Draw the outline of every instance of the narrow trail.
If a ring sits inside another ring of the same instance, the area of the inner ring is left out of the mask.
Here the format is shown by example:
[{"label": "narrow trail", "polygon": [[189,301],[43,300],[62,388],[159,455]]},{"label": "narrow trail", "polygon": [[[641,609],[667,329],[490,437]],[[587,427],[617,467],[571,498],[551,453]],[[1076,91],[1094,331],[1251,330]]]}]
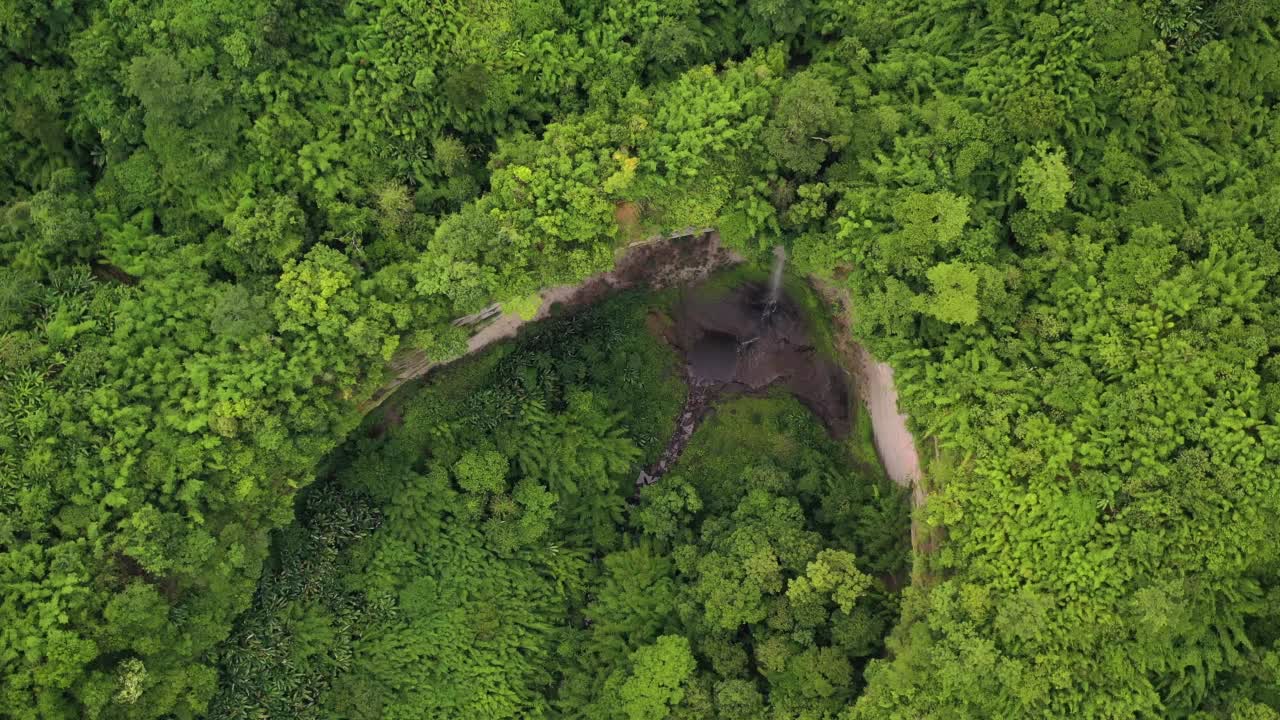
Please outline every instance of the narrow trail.
[{"label": "narrow trail", "polygon": [[[928,499],[923,483],[923,473],[918,449],[907,423],[908,416],[900,412],[893,370],[889,364],[878,360],[852,339],[853,307],[848,290],[811,277],[814,286],[827,302],[831,316],[838,326],[837,349],[855,379],[854,385],[870,416],[877,453],[888,477],[898,485],[910,489],[912,508],[922,507]],[[913,515],[911,528],[912,546],[915,551],[926,551],[933,543],[928,532]]]},{"label": "narrow trail", "polygon": [[857,386],[872,421],[876,447],[888,476],[899,485],[920,490],[918,481],[922,476],[920,458],[912,435],[907,426],[907,416],[899,411],[893,368],[887,363],[878,361],[859,345],[856,368]]},{"label": "narrow trail", "polygon": [[[888,477],[900,486],[913,488],[913,493],[920,492],[919,481],[922,476],[920,457],[914,438],[907,425],[907,416],[899,411],[898,398],[892,366],[878,360],[852,338],[852,301],[846,289],[812,278],[813,285],[824,299],[839,330],[836,334],[836,345],[845,365],[854,376],[854,384],[870,416],[876,448]],[[924,498],[922,493],[914,504],[922,504]]]}]

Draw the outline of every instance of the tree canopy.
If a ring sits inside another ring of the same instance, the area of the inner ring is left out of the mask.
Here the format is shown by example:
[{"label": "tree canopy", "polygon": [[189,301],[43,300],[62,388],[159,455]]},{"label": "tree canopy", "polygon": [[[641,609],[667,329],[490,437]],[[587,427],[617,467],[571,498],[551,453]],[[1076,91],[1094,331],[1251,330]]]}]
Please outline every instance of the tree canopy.
[{"label": "tree canopy", "polygon": [[[841,717],[1032,717],[1269,718],[1280,714],[1280,326],[1280,5],[1268,0],[1109,0],[961,3],[932,0],[750,0],[746,2],[149,0],[12,0],[0,8],[0,581],[0,717],[189,718],[252,712],[238,695],[254,677],[278,677],[260,712],[297,717],[323,691],[335,716]],[[529,339],[538,362],[511,361],[466,391],[430,392],[383,449],[353,449],[362,409],[406,352],[446,361],[465,351],[466,332],[452,321],[497,302],[528,315],[534,293],[608,269],[624,245],[660,233],[707,226],[749,260],[784,246],[795,270],[850,293],[853,337],[895,368],[901,402],[926,458],[927,498],[916,519],[934,540],[915,557],[917,582],[900,597],[885,586],[876,517],[870,481],[828,488],[850,468],[764,458],[745,466],[697,454],[632,508],[626,472],[653,455],[678,410],[671,387],[650,399],[668,359],[634,339],[628,361],[616,340]],[[583,669],[576,681],[552,688],[555,667]],[[594,620],[565,638],[566,616]]]}]

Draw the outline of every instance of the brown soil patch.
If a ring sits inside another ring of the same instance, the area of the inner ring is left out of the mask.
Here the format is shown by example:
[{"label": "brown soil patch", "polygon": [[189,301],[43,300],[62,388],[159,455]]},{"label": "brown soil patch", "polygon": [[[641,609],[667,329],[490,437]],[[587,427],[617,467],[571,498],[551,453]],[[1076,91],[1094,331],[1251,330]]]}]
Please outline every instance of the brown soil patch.
[{"label": "brown soil patch", "polygon": [[651,336],[669,345],[674,345],[676,341],[676,337],[674,331],[674,324],[671,318],[664,313],[655,311],[649,313],[645,319],[646,328]]},{"label": "brown soil patch", "polygon": [[622,238],[627,244],[643,239],[644,234],[640,224],[641,211],[640,204],[633,202],[620,202],[615,206],[614,219],[618,226]]},{"label": "brown soil patch", "polygon": [[94,264],[91,269],[91,274],[99,280],[118,283],[130,286],[136,285],[139,279],[120,268],[112,264],[100,261]]}]

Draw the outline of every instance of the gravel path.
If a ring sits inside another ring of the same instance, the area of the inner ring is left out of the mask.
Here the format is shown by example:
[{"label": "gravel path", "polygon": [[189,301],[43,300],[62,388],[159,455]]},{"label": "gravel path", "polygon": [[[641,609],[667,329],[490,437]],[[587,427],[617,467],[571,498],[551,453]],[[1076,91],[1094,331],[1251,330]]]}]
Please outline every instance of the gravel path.
[{"label": "gravel path", "polygon": [[895,482],[906,487],[914,487],[921,476],[921,466],[914,439],[907,426],[907,416],[899,412],[893,370],[891,366],[872,357],[865,349],[858,347],[857,377],[855,383],[870,415],[876,447],[887,474]]},{"label": "gravel path", "polygon": [[913,505],[920,506],[925,498],[918,482],[922,475],[919,455],[913,436],[907,427],[907,416],[899,411],[893,369],[889,364],[879,361],[852,338],[852,303],[847,289],[815,277],[810,277],[813,286],[825,300],[832,319],[838,329],[836,336],[836,348],[848,369],[854,376],[854,385],[871,418],[874,440],[877,452],[889,478],[899,485],[913,489]]}]

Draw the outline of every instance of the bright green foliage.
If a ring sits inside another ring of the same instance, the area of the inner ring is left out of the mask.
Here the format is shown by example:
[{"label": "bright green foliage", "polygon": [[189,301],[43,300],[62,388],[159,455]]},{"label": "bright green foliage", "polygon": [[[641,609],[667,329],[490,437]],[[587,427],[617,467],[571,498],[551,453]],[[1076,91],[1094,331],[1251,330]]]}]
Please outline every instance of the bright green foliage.
[{"label": "bright green foliage", "polygon": [[1066,207],[1067,195],[1073,187],[1070,172],[1064,161],[1064,152],[1060,149],[1052,152],[1044,143],[1035,146],[1035,155],[1025,159],[1019,167],[1017,175],[1017,188],[1031,211],[1041,213],[1054,213]]},{"label": "bright green foliage", "polygon": [[[891,656],[876,662],[853,717],[1264,717],[1276,711],[1280,371],[1275,298],[1280,270],[1280,85],[1274,1],[1094,0],[1073,3],[805,2],[359,2],[12,0],[0,8],[0,594],[0,715],[18,717],[187,718],[253,705],[209,703],[235,671],[217,647],[252,598],[274,532],[292,522],[295,497],[349,431],[402,347],[450,360],[466,347],[455,317],[605,269],[634,234],[716,225],[729,246],[751,255],[783,243],[795,265],[850,290],[857,338],[896,368],[902,405],[937,464],[923,521],[941,539],[925,563],[935,584],[914,591]],[[469,419],[424,409],[392,465],[413,472],[351,481],[392,514],[411,551],[369,540],[358,563],[386,557],[386,572],[361,569],[383,589],[360,622],[392,632],[417,622],[378,614],[398,603],[424,608],[429,587],[408,582],[426,533],[450,536],[462,574],[437,566],[432,582],[465,595],[471,572],[488,590],[553,578],[567,587],[496,605],[534,629],[526,638],[496,632],[492,656],[388,638],[339,640],[356,624],[327,599],[279,609],[300,649],[287,663],[269,655],[237,678],[326,664],[331,644],[422,671],[417,689],[444,683],[434,669],[499,664],[509,673],[468,675],[455,696],[401,692],[383,670],[349,677],[314,703],[347,718],[429,712],[430,703],[527,716],[587,707],[599,677],[546,696],[542,662],[579,646],[531,618],[574,613],[588,581],[584,556],[547,547],[559,539],[608,554],[633,550],[641,534],[693,574],[701,556],[750,558],[761,607],[780,608],[776,591],[808,570],[718,530],[755,491],[799,504],[804,527],[881,573],[893,505],[821,462],[802,473],[780,417],[726,423],[775,455],[747,464],[713,427],[704,446],[627,520],[627,466],[661,452],[681,393],[663,378],[671,359],[626,333],[569,346],[547,336],[528,338],[529,355],[492,358],[496,382],[444,400]],[[817,718],[853,701],[860,660],[874,653],[887,616],[859,612],[866,595],[810,642],[783,608],[746,657],[687,597],[673,613],[699,664],[673,714]],[[508,462],[503,486],[492,479],[450,475],[465,452],[496,453]],[[478,610],[420,630],[449,640],[491,632]],[[742,572],[708,562],[708,578]],[[300,716],[288,702],[260,713]]]},{"label": "bright green foliage", "polygon": [[539,294],[535,293],[502,304],[504,312],[513,312],[523,320],[532,320],[536,315],[542,304],[542,299]]},{"label": "bright green foliage", "polygon": [[823,595],[829,594],[831,599],[844,614],[849,614],[857,601],[872,583],[871,577],[858,571],[855,565],[855,557],[847,551],[829,549],[819,552],[816,561],[808,563],[805,575],[792,581],[787,588],[788,599],[797,608],[812,604]]},{"label": "bright green foliage", "polygon": [[796,501],[777,497],[762,489],[752,491],[728,518],[703,525],[703,542],[706,549],[688,571],[697,578],[692,589],[695,596],[704,604],[706,620],[719,629],[728,630],[763,621],[769,613],[765,598],[784,592],[784,573],[800,573],[805,559],[817,553],[818,535],[803,531],[803,512]]},{"label": "bright green foliage", "polygon": [[979,280],[977,274],[963,263],[941,263],[929,269],[927,276],[932,292],[929,296],[918,299],[916,305],[917,309],[944,322],[966,325],[970,325],[978,320],[979,310],[977,297]]},{"label": "bright green foliage", "polygon": [[689,678],[696,666],[688,640],[680,636],[662,635],[652,644],[641,648],[631,655],[631,669],[626,679],[618,690],[623,712],[627,720],[661,720],[669,716],[670,708],[680,704],[686,694],[682,686]]},{"label": "bright green foliage", "polygon": [[[857,669],[881,649],[880,641],[897,611],[892,593],[870,575],[858,552],[826,546],[832,540],[854,549],[877,547],[886,550],[886,574],[903,573],[905,525],[889,524],[872,531],[875,502],[866,497],[881,492],[881,486],[851,477],[845,458],[810,415],[793,400],[778,398],[741,399],[725,404],[696,433],[675,471],[644,491],[633,518],[645,535],[636,546],[604,557],[605,575],[596,598],[584,612],[591,621],[588,635],[575,650],[573,668],[560,692],[560,705],[576,717],[626,717],[624,710],[609,702],[632,677],[625,671],[639,648],[677,632],[701,661],[672,717],[699,717],[763,711],[767,704],[776,711],[831,719],[857,690]],[[868,533],[857,540],[842,533],[843,523],[828,523],[824,507],[843,506],[847,500],[857,516],[853,523]],[[902,520],[902,496],[884,491],[883,506]],[[669,688],[646,687],[644,698],[668,697]],[[721,444],[733,445],[735,453],[719,453]],[[686,478],[698,478],[697,491]],[[844,492],[866,493],[855,499]]]},{"label": "bright green foliage", "polygon": [[507,459],[502,455],[492,450],[467,450],[453,467],[453,473],[459,485],[463,490],[474,493],[501,493],[507,489],[506,477],[508,469]]}]

